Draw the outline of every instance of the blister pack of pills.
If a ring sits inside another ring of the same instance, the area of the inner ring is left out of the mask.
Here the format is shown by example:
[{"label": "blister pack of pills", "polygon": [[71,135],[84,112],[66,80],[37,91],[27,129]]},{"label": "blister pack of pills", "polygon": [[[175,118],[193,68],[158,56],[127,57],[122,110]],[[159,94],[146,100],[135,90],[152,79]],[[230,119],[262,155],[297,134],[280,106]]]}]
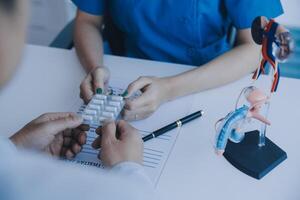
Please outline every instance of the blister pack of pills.
[{"label": "blister pack of pills", "polygon": [[87,124],[94,126],[100,126],[104,121],[109,120],[115,120],[119,118],[120,113],[122,110],[125,104],[124,99],[122,96],[114,94],[110,94],[106,95],[102,94],[95,94],[91,100],[88,104],[81,107],[79,112],[84,120],[84,123]]}]

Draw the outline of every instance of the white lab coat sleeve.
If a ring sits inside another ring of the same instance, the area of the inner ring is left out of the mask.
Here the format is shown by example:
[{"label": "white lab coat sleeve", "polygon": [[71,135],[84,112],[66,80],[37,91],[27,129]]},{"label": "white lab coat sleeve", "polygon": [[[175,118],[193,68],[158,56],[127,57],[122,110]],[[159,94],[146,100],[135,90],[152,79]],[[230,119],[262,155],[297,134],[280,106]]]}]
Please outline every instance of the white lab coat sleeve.
[{"label": "white lab coat sleeve", "polygon": [[75,200],[89,199],[122,200],[150,200],[154,198],[154,186],[145,173],[143,167],[139,164],[128,162],[121,163],[109,170],[104,170],[96,168],[85,167],[62,161],[51,159],[45,155],[40,155],[29,152],[20,152],[7,140],[0,140],[0,199],[11,200],[51,200],[55,199],[60,200],[66,200],[70,199]]},{"label": "white lab coat sleeve", "polygon": [[130,178],[136,178],[140,180],[135,180],[141,182],[142,182],[148,185],[149,185],[153,184],[148,175],[146,175],[144,168],[140,164],[132,162],[123,162],[119,164],[118,164],[111,169],[111,173],[115,174],[119,174],[127,176]]}]

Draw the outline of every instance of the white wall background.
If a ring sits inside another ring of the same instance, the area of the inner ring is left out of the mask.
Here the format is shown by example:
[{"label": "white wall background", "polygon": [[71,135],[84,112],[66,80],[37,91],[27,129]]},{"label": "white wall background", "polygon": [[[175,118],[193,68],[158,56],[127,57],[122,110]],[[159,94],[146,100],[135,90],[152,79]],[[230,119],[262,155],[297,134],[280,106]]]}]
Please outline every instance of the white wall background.
[{"label": "white wall background", "polygon": [[300,0],[281,0],[285,12],[284,15],[280,16],[278,19],[279,22],[286,25],[296,27],[300,27]]},{"label": "white wall background", "polygon": [[48,45],[52,42],[55,37],[72,18],[73,20],[75,13],[75,6],[68,0],[30,0],[31,6],[31,17],[28,30],[28,43],[42,45]]},{"label": "white wall background", "polygon": [[[28,43],[42,45],[48,45],[69,21],[74,17],[76,8],[74,6],[69,0],[31,0],[31,16],[30,25],[28,31]],[[279,17],[278,21],[286,25],[292,26],[296,26],[300,27],[300,0],[281,0],[285,11],[285,13],[283,16]]]}]

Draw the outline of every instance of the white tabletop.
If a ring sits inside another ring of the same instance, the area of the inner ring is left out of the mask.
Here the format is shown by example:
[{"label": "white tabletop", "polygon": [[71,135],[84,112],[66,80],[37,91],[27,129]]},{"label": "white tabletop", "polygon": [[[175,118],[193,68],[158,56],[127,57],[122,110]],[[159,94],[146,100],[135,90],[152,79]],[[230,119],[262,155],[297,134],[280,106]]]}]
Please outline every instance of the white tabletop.
[{"label": "white tabletop", "polygon": [[[183,127],[157,186],[157,190],[162,199],[225,199],[238,200],[243,199],[300,200],[300,156],[297,148],[300,141],[300,135],[298,129],[298,125],[300,117],[299,88],[300,80],[282,78],[278,93],[274,95],[269,116],[272,124],[268,129],[268,137],[287,152],[289,158],[262,179],[258,181],[243,174],[233,167],[222,157],[217,157],[213,151],[214,127],[215,122],[233,108],[235,100],[241,89],[249,83],[251,78],[247,77],[241,80],[223,87],[182,98],[176,101],[183,103],[192,102],[188,111],[192,112],[201,109],[205,110],[205,116],[196,123],[189,123]],[[84,74],[76,57],[75,52],[71,51],[34,46],[26,46],[24,58],[16,75],[6,88],[0,91],[0,131],[2,135],[11,135],[31,120],[44,112],[65,111],[73,111],[81,103],[79,99],[79,86]],[[165,76],[176,74],[192,68],[188,66],[110,56],[105,56],[105,63],[111,70],[113,79],[126,76],[127,83],[142,75]],[[176,118],[181,117],[183,113],[176,113],[172,109],[172,114]],[[150,123],[157,115],[155,114],[146,121]]]}]

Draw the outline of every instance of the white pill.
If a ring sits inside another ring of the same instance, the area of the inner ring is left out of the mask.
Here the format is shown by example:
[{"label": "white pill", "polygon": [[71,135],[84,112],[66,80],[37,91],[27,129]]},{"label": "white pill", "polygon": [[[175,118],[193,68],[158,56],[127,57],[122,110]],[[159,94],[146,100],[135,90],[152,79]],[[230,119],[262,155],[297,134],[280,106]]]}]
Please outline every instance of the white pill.
[{"label": "white pill", "polygon": [[101,122],[103,122],[108,119],[104,117],[99,117],[99,119],[97,119]]},{"label": "white pill", "polygon": [[114,118],[114,113],[105,111],[103,113],[102,111],[102,116],[107,118],[112,119]]},{"label": "white pill", "polygon": [[92,104],[103,105],[104,104],[104,100],[93,99],[91,102]]},{"label": "white pill", "polygon": [[100,112],[101,110],[101,106],[93,104],[89,104],[87,108],[88,109],[90,109],[95,110]]},{"label": "white pill", "polygon": [[94,110],[87,109],[83,112],[87,115],[95,115],[98,113],[96,112],[98,111]]},{"label": "white pill", "polygon": [[89,115],[82,115],[82,118],[87,121],[93,121],[93,116]]},{"label": "white pill", "polygon": [[112,96],[110,96],[112,101],[123,101],[123,97],[122,96],[118,96],[114,95]]},{"label": "white pill", "polygon": [[98,94],[97,94],[93,97],[96,99],[102,100],[106,100],[107,98],[107,96]]},{"label": "white pill", "polygon": [[105,107],[105,111],[114,112],[112,113],[117,114],[117,109],[118,111],[117,107],[107,106]]},{"label": "white pill", "polygon": [[121,102],[117,101],[110,101],[107,103],[111,106],[117,107],[119,110],[121,107]]}]

